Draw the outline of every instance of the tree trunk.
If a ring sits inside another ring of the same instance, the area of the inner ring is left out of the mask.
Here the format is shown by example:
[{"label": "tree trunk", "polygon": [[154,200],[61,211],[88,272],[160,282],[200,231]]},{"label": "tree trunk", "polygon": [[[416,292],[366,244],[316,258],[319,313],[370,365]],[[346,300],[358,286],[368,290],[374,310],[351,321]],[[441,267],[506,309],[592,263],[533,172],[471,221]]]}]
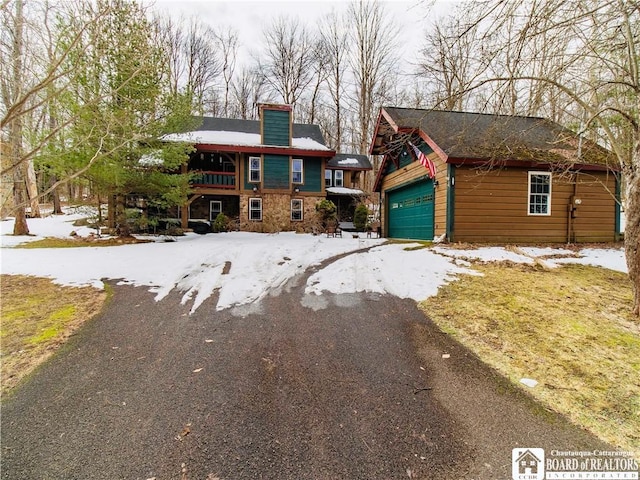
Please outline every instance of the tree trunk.
[{"label": "tree trunk", "polygon": [[[22,139],[23,129],[22,118],[19,111],[9,124],[10,163],[16,166],[13,175],[13,193],[15,212],[15,221],[13,235],[28,235],[29,231],[26,219],[25,204],[26,206],[25,165],[22,161]],[[13,98],[15,102],[20,98],[23,72],[22,52],[23,46],[23,0],[16,0],[15,5],[15,29],[13,41],[12,62]]]},{"label": "tree trunk", "polygon": [[101,201],[100,194],[98,193],[96,194],[97,200],[97,208],[98,218],[97,222],[99,227],[98,228],[102,226],[104,221],[102,211]]},{"label": "tree trunk", "polygon": [[27,161],[26,170],[26,176],[25,180],[27,192],[31,209],[30,216],[33,218],[40,218],[41,216],[39,205],[37,179],[33,162],[31,159]]},{"label": "tree trunk", "polygon": [[15,222],[14,224],[13,235],[29,235],[29,230],[26,218],[25,203],[26,205],[26,191],[23,173],[24,169],[24,164],[20,164],[15,169],[13,175],[13,194],[15,209]]},{"label": "tree trunk", "polygon": [[[57,187],[51,192],[53,204],[53,215],[59,215],[63,214],[61,206],[60,196]],[[52,174],[50,182],[51,186],[57,182],[57,176]]]},{"label": "tree trunk", "polygon": [[640,193],[640,174],[629,175],[627,179],[627,189],[628,195],[626,200],[625,215],[626,222],[625,229],[625,251],[628,273],[632,285],[633,297],[633,312],[636,316],[640,316]]},{"label": "tree trunk", "polygon": [[126,197],[120,194],[116,195],[115,204],[115,212],[116,230],[116,234],[120,237],[131,237],[131,232],[130,227],[127,221],[126,212]]}]

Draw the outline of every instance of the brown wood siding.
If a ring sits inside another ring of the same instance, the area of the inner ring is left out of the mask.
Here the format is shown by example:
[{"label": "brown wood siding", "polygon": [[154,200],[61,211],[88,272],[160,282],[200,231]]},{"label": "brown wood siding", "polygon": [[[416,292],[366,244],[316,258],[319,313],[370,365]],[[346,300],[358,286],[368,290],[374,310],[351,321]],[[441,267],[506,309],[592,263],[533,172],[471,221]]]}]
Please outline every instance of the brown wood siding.
[{"label": "brown wood siding", "polygon": [[343,170],[343,183],[344,187],[351,188],[352,188],[352,171],[347,170]]},{"label": "brown wood siding", "polygon": [[575,209],[574,229],[576,242],[592,242],[611,241],[615,239],[615,218],[616,212],[614,196],[615,192],[615,176],[603,172],[591,174],[579,174],[575,196],[583,202]]},{"label": "brown wood siding", "polygon": [[352,188],[357,189],[366,190],[366,187],[364,181],[369,171],[357,170],[344,170],[344,186],[348,188]]},{"label": "brown wood siding", "polygon": [[446,234],[447,222],[447,196],[448,174],[447,170],[448,166],[437,157],[438,156],[434,154],[429,157],[433,160],[436,167],[436,180],[437,184],[434,190],[435,194],[434,217],[434,237],[440,237]]},{"label": "brown wood siding", "polygon": [[571,241],[613,241],[615,236],[615,205],[613,196],[609,194],[599,181],[606,181],[611,192],[615,192],[615,181],[605,173],[585,174],[566,176],[552,175],[551,202],[551,215],[528,215],[528,169],[508,168],[489,172],[467,167],[457,167],[455,178],[455,208],[454,241],[524,242],[567,242],[569,231],[569,205],[577,187],[577,198],[582,198],[582,204],[576,209],[576,217],[570,226],[573,233]]}]

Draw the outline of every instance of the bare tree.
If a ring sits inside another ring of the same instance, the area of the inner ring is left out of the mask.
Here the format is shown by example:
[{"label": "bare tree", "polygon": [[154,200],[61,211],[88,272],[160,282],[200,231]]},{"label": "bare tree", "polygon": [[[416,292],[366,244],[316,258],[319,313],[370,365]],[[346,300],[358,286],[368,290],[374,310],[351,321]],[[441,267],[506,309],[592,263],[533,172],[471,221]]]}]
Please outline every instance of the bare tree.
[{"label": "bare tree", "polygon": [[232,91],[233,107],[232,109],[233,117],[244,119],[256,119],[258,114],[258,103],[265,101],[269,101],[270,99],[266,92],[266,81],[262,73],[255,69],[244,67],[238,76],[233,80],[231,85]]},{"label": "bare tree", "polygon": [[366,153],[372,133],[373,124],[375,120],[376,96],[380,91],[380,84],[391,71],[395,57],[395,44],[397,37],[397,29],[385,14],[383,5],[376,1],[372,2],[361,0],[349,4],[349,16],[352,23],[350,27],[352,33],[353,47],[351,65],[355,81],[355,104],[354,108],[357,112],[358,129],[357,142],[359,153]]},{"label": "bare tree", "polygon": [[338,151],[342,148],[343,124],[343,107],[347,69],[347,59],[349,43],[349,37],[344,18],[333,11],[321,21],[319,30],[322,40],[322,44],[326,54],[326,61],[325,65],[326,73],[326,83],[331,102],[331,108],[333,115],[332,128],[327,130],[330,146]]},{"label": "bare tree", "polygon": [[[422,60],[418,67],[418,77],[424,79],[430,93],[433,97],[432,102],[434,106],[448,110],[463,110],[468,108],[468,95],[465,95],[469,86],[483,73],[483,65],[477,51],[477,25],[473,25],[469,28],[463,11],[460,15],[439,21],[426,33],[424,45],[421,50]],[[465,34],[461,35],[464,30]]]},{"label": "bare tree", "polygon": [[264,62],[258,62],[261,71],[267,83],[281,98],[285,104],[295,105],[313,79],[314,65],[316,61],[314,53],[314,37],[309,30],[296,19],[288,19],[280,16],[273,24],[264,31]]},{"label": "bare tree", "polygon": [[[3,34],[2,55],[0,59],[7,69],[3,68],[2,93],[5,110],[9,110],[11,105],[17,104],[23,96],[22,88],[23,84],[21,80],[24,74],[24,13],[22,0],[14,0],[11,11],[6,6],[3,10],[3,27],[12,28]],[[29,231],[26,219],[25,205],[26,189],[25,179],[26,163],[21,161],[23,154],[23,123],[22,106],[14,108],[14,115],[5,123],[8,127],[9,152],[10,164],[13,168],[13,196],[15,207],[14,235],[27,235]]]},{"label": "bare tree", "polygon": [[174,93],[188,92],[193,98],[193,111],[198,114],[209,113],[217,109],[216,96],[211,94],[217,84],[222,68],[218,53],[218,46],[217,35],[213,28],[204,24],[196,18],[190,20],[180,19],[177,23],[169,18],[156,17],[154,21],[157,25],[158,37],[168,61],[168,65],[171,87]]},{"label": "bare tree", "polygon": [[237,31],[231,28],[227,28],[217,35],[217,38],[221,53],[221,67],[224,84],[224,91],[223,110],[225,117],[229,117],[230,111],[230,106],[231,84],[235,70],[239,44],[239,36]]},{"label": "bare tree", "polygon": [[[37,192],[33,167],[33,160],[77,117],[69,116],[62,121],[46,123],[42,121],[44,113],[69,87],[69,75],[72,70],[68,62],[70,53],[76,49],[90,24],[100,21],[111,7],[105,4],[93,11],[93,16],[85,23],[71,28],[67,19],[75,17],[73,12],[82,11],[82,0],[61,4],[38,1],[28,3],[28,16],[22,0],[9,0],[3,3],[1,11],[0,46],[0,90],[2,100],[0,126],[4,138],[10,146],[8,161],[3,162],[1,175],[13,175],[15,191],[13,213],[16,219],[14,230],[16,234],[28,233],[25,207],[31,203],[32,213],[37,213],[37,199],[49,193],[51,189],[44,192]],[[52,38],[50,24],[46,19],[55,18],[59,29],[66,29],[64,41]],[[31,179],[31,191],[30,196],[25,188]]]},{"label": "bare tree", "polygon": [[321,90],[328,74],[327,69],[328,58],[325,45],[322,38],[317,38],[313,46],[313,54],[314,60],[312,64],[312,80],[310,83],[310,94],[307,98],[306,104],[308,113],[306,121],[311,124],[315,124],[317,120],[317,113],[318,105],[322,93]]}]

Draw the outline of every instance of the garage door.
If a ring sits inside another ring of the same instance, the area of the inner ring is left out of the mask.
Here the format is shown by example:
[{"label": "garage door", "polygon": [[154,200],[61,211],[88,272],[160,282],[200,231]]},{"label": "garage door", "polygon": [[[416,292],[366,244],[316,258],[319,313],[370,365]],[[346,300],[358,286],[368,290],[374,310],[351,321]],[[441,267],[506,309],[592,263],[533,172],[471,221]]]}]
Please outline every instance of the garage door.
[{"label": "garage door", "polygon": [[390,191],[386,194],[388,201],[388,236],[392,238],[432,240],[434,236],[434,195],[433,182],[429,180],[423,180],[401,188]]}]

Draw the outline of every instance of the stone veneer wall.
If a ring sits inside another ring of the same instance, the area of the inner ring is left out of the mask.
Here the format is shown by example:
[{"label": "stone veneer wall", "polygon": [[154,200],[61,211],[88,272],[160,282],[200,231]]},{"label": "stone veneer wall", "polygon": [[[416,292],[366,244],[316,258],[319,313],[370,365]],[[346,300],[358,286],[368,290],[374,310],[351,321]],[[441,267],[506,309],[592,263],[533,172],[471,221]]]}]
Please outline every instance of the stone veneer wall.
[{"label": "stone veneer wall", "polygon": [[[278,194],[257,194],[253,195],[240,195],[240,230],[247,231],[269,233],[273,233],[281,231],[312,232],[319,228],[319,218],[315,209],[316,203],[325,198],[323,197],[290,195]],[[262,221],[249,221],[249,211],[248,207],[250,198],[262,198]],[[303,199],[303,221],[291,221],[291,199]]]}]

